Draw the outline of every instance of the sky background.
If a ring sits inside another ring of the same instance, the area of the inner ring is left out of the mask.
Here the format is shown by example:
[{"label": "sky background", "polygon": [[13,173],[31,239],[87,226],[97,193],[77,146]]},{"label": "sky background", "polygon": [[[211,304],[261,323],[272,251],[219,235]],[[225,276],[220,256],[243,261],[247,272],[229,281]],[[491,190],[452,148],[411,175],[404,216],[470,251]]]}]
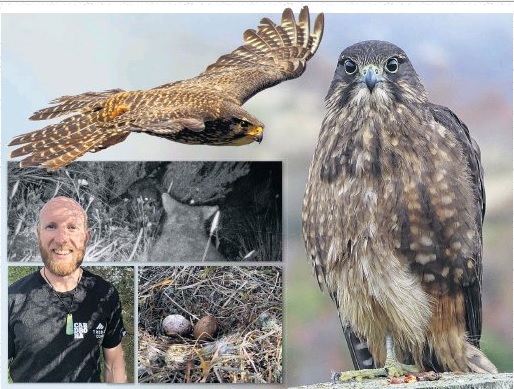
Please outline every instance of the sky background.
[{"label": "sky background", "polygon": [[[262,92],[245,104],[245,108],[266,124],[263,143],[238,147],[187,146],[142,134],[132,134],[125,142],[98,153],[85,155],[81,160],[282,160],[284,165],[285,263],[285,332],[284,369],[288,386],[329,380],[331,370],[350,369],[346,348],[335,310],[329,298],[320,292],[306,259],[300,232],[301,203],[309,166],[324,113],[324,100],[340,52],[346,47],[361,40],[374,39],[387,40],[399,46],[407,53],[433,102],[448,106],[466,123],[482,149],[488,203],[484,234],[484,348],[501,348],[494,360],[503,372],[512,370],[512,13],[483,13],[479,8],[461,8],[455,3],[450,13],[419,13],[419,7],[411,5],[384,7],[376,3],[347,6],[339,4],[311,3],[311,21],[319,11],[325,12],[325,33],[318,52],[309,63],[303,76]],[[41,13],[3,13],[1,21],[1,91],[2,95],[1,142],[2,167],[11,149],[5,145],[15,136],[41,127],[47,123],[29,122],[28,117],[55,97],[114,88],[147,89],[172,81],[196,76],[220,56],[241,45],[243,30],[257,26],[261,17],[266,16],[277,22],[285,5],[291,5],[296,15],[301,4],[267,3],[244,5],[226,4],[222,6],[148,5],[142,8],[87,6],[78,7],[83,13],[55,13],[63,10],[50,6]],[[2,264],[5,265],[6,232],[2,232]],[[5,169],[2,169],[2,188],[6,187]],[[2,190],[2,204],[6,204],[6,192]],[[422,12],[433,11],[425,6]]]}]

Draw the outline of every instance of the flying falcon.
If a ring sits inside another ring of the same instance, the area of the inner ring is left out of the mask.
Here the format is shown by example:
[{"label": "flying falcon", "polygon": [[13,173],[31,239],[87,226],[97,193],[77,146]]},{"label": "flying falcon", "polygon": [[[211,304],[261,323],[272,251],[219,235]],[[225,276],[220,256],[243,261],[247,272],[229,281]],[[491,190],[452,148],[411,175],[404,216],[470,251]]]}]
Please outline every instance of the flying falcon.
[{"label": "flying falcon", "polygon": [[63,96],[51,102],[54,106],[37,111],[31,116],[30,120],[44,120],[72,114],[59,123],[49,125],[39,130],[15,137],[8,146],[23,145],[11,152],[11,157],[26,156],[20,163],[21,167],[38,166],[51,170],[56,170],[67,165],[87,152],[95,152],[124,141],[131,132],[141,132],[188,144],[225,145],[242,145],[262,140],[264,124],[240,106],[258,92],[287,80],[296,78],[303,74],[307,62],[315,53],[321,41],[324,27],[324,14],[317,15],[311,34],[309,11],[306,6],[301,9],[297,23],[291,9],[284,9],[280,26],[264,17],[256,30],[244,31],[244,44],[229,54],[222,56],[197,77],[167,84],[145,91],[127,91],[116,89],[99,92],[89,92],[73,96]]},{"label": "flying falcon", "polygon": [[337,308],[356,369],[369,369],[335,375],[341,380],[389,375],[398,376],[415,371],[496,372],[496,368],[479,349],[481,329],[482,227],[485,209],[485,197],[479,147],[471,137],[465,124],[449,109],[430,102],[415,70],[404,52],[393,44],[381,41],[365,41],[350,46],[341,53],[326,99],[326,114],[321,126],[318,143],[310,168],[302,212],[303,232],[307,252],[321,288],[328,291]]}]

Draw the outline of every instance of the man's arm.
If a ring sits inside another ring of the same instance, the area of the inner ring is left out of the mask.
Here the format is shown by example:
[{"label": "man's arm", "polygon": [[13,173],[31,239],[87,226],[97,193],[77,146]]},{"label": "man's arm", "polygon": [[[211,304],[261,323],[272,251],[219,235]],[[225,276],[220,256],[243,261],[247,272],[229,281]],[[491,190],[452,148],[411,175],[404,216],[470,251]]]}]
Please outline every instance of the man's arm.
[{"label": "man's arm", "polygon": [[126,374],[124,357],[121,343],[116,346],[112,348],[103,348],[105,365],[105,381],[109,383],[126,383],[127,378]]}]

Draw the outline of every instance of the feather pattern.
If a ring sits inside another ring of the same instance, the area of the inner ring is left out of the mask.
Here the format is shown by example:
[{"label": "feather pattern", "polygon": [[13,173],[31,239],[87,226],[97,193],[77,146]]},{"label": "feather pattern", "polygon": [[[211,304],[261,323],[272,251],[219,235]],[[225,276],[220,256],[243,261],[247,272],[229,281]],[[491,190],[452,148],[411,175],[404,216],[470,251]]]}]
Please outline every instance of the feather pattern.
[{"label": "feather pattern", "polygon": [[[496,368],[478,348],[481,330],[482,232],[485,198],[479,148],[460,119],[450,109],[430,103],[419,78],[404,52],[390,42],[366,41],[350,46],[342,52],[326,100],[326,111],[311,167],[303,205],[302,220],[306,249],[321,287],[327,290],[337,307],[357,368],[366,367],[367,354],[354,349],[361,339],[373,358],[373,364],[383,365],[386,359],[385,338],[391,336],[395,341],[397,355],[403,363],[415,362],[418,366],[443,371],[495,372]],[[368,71],[374,72],[372,77],[365,77]],[[348,60],[354,65],[347,68]]]},{"label": "feather pattern", "polygon": [[298,24],[291,9],[284,9],[281,24],[277,26],[270,18],[263,18],[260,25],[254,30],[248,30],[243,33],[244,44],[228,54],[222,56],[198,76],[185,80],[172,82],[144,91],[125,91],[121,89],[113,89],[100,92],[88,92],[72,96],[62,96],[52,101],[53,106],[39,110],[31,116],[30,120],[45,120],[72,114],[60,122],[29,133],[20,135],[11,140],[9,146],[22,146],[11,152],[11,157],[23,157],[20,166],[40,166],[52,170],[62,168],[87,152],[95,152],[124,141],[131,132],[140,132],[187,144],[232,145],[242,145],[262,140],[264,124],[240,106],[257,93],[281,82],[301,76],[305,70],[307,62],[317,50],[323,34],[324,24],[324,14],[317,15],[311,35],[310,31],[309,12],[307,7],[302,7]]}]

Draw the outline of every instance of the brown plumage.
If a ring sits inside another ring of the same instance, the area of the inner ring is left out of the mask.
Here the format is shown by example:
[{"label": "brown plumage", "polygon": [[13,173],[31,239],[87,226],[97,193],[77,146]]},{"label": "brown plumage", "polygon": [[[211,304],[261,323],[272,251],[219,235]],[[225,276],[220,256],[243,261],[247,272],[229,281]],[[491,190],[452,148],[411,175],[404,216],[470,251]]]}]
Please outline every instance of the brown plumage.
[{"label": "brown plumage", "polygon": [[60,122],[14,138],[8,146],[24,145],[11,153],[11,157],[27,156],[19,163],[22,167],[39,166],[55,170],[67,165],[87,152],[95,152],[123,141],[132,132],[141,132],[188,144],[229,145],[242,145],[261,140],[264,125],[240,106],[257,93],[283,81],[296,78],[303,74],[308,60],[314,55],[321,41],[324,27],[324,17],[322,13],[316,17],[312,33],[308,8],[303,6],[297,23],[291,9],[284,9],[281,24],[277,25],[268,18],[263,18],[256,30],[244,31],[244,44],[229,54],[222,56],[197,77],[167,84],[145,91],[126,91],[116,89],[99,92],[89,92],[74,96],[63,96],[52,101],[54,106],[37,111],[31,116],[30,120],[44,120],[66,115],[73,114]]},{"label": "brown plumage", "polygon": [[337,306],[355,366],[359,369],[383,365],[386,357],[386,338],[393,339],[399,361],[438,371],[457,371],[496,372],[495,368],[479,349],[481,326],[482,224],[485,210],[485,198],[479,148],[466,127],[450,109],[429,102],[423,86],[405,53],[393,44],[379,41],[366,41],[350,46],[342,52],[326,100],[326,112],[310,169],[303,207],[303,232],[307,251],[321,287],[326,289]]}]

